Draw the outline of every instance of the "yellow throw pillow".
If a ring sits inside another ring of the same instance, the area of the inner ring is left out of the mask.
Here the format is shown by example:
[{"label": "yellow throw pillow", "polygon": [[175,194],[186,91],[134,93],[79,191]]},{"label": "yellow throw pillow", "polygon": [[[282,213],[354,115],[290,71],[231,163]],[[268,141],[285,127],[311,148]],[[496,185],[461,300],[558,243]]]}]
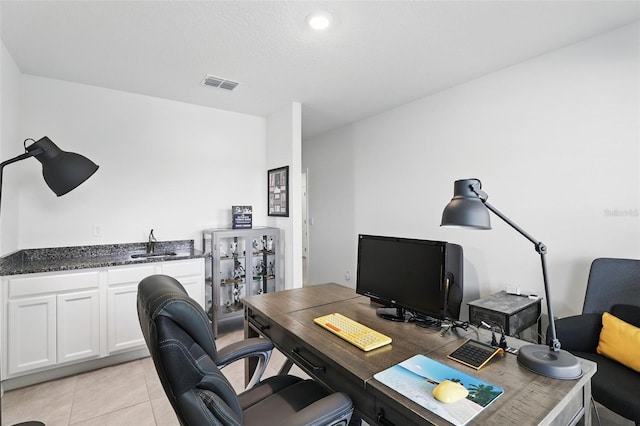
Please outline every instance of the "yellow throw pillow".
[{"label": "yellow throw pillow", "polygon": [[602,315],[602,327],[597,348],[598,353],[615,360],[624,365],[640,373],[640,328],[634,326],[622,320],[607,312]]}]

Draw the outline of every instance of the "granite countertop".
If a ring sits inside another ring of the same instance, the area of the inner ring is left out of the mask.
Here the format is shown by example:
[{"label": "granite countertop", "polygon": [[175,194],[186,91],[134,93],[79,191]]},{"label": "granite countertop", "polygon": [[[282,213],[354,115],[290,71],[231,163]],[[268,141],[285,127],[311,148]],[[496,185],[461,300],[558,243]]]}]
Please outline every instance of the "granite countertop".
[{"label": "granite countertop", "polygon": [[64,247],[20,250],[0,259],[0,276],[15,275],[43,272],[51,272],[126,265],[200,258],[207,257],[199,250],[195,250],[193,240],[177,240],[156,242],[154,253],[171,252],[176,254],[169,256],[139,257],[133,258],[132,254],[146,254],[147,242],[103,245]]}]

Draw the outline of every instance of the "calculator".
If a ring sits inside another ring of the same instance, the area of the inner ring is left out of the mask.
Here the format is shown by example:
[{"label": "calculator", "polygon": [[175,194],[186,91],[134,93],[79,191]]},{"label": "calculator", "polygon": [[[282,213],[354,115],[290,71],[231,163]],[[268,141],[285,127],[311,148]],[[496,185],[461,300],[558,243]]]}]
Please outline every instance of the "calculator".
[{"label": "calculator", "polygon": [[447,356],[448,358],[459,362],[477,370],[481,368],[497,354],[505,352],[500,347],[494,347],[488,344],[469,339]]}]

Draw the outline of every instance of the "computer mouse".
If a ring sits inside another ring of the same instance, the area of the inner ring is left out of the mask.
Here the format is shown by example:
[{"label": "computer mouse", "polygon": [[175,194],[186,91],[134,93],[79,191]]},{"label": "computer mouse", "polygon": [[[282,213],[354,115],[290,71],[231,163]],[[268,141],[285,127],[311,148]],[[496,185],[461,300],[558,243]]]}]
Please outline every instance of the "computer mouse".
[{"label": "computer mouse", "polygon": [[468,393],[469,393],[467,389],[459,383],[448,380],[444,380],[434,388],[433,392],[433,396],[438,400],[444,403],[448,404],[453,403],[467,397]]}]

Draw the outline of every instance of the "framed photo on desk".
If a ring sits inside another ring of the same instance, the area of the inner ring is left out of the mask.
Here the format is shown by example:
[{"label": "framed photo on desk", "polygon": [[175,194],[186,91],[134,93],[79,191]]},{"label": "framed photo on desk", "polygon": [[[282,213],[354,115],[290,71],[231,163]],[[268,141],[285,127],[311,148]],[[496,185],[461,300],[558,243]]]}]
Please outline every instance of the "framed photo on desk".
[{"label": "framed photo on desk", "polygon": [[289,184],[288,180],[289,172],[289,166],[285,166],[279,168],[268,170],[268,216],[276,216],[289,217],[289,193],[288,188]]}]

